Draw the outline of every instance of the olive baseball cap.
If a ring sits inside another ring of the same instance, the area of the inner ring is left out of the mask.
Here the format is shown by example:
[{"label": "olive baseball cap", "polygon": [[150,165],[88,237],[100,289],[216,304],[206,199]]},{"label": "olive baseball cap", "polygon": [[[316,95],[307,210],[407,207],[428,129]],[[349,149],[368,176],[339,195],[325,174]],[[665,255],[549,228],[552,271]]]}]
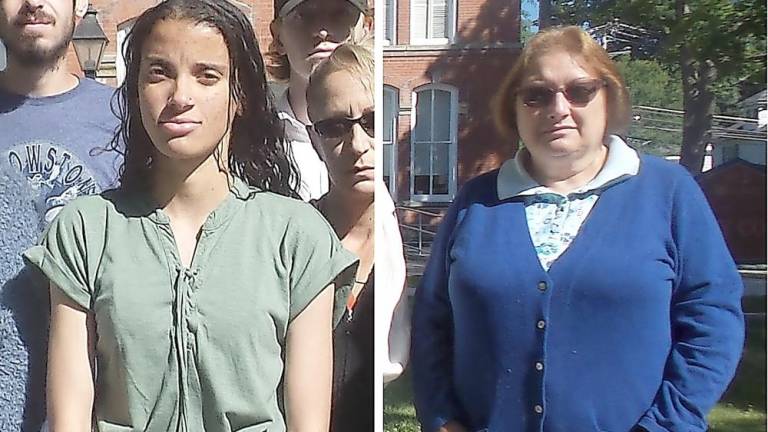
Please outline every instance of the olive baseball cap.
[{"label": "olive baseball cap", "polygon": [[[275,5],[275,17],[284,17],[294,9],[300,5],[310,0],[279,0],[275,0],[274,7]],[[367,1],[365,0],[345,0],[354,6],[362,13],[366,13],[368,8]],[[311,0],[312,1],[324,1],[322,0]]]}]

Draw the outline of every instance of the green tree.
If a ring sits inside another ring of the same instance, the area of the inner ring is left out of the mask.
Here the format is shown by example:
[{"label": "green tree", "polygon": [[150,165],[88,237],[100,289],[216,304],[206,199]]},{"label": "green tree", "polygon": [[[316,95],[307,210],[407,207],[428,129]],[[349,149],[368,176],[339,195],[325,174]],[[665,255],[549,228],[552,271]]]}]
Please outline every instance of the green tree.
[{"label": "green tree", "polygon": [[[581,25],[598,25],[614,19],[658,33],[662,37],[656,58],[670,70],[679,70],[684,114],[681,154],[681,164],[695,174],[701,171],[713,115],[718,107],[725,110],[738,96],[737,88],[754,90],[765,87],[766,71],[766,0],[555,0],[555,13],[560,22]],[[723,95],[721,103],[717,103],[717,94]]]},{"label": "green tree", "polygon": [[527,5],[535,5],[535,0],[524,0],[520,2],[521,10],[520,42],[524,44],[535,34],[534,21],[531,15],[528,11],[524,6]]},{"label": "green tree", "polygon": [[682,106],[682,93],[680,85],[679,73],[669,72],[660,62],[653,60],[632,60],[628,55],[623,55],[615,59],[618,68],[624,78],[629,89],[633,105],[640,105],[680,110]]},{"label": "green tree", "polygon": [[[645,106],[668,109],[681,110],[683,105],[679,74],[665,69],[663,65],[656,61],[650,60],[632,60],[626,54],[615,59],[619,70],[625,79],[631,98],[632,106]],[[639,119],[632,124],[629,133],[631,143],[646,153],[662,156],[678,155],[680,149],[682,118],[679,122],[675,116],[668,116],[662,121],[654,121],[650,119]]]}]

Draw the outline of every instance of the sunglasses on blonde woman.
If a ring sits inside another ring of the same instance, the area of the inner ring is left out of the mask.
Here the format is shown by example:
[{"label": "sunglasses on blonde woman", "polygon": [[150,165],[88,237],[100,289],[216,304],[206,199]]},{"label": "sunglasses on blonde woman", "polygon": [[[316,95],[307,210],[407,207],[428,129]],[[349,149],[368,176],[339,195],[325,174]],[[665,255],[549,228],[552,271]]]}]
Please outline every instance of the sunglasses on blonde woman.
[{"label": "sunglasses on blonde woman", "polygon": [[557,94],[562,92],[566,99],[572,104],[576,106],[584,106],[593,100],[598,91],[607,85],[605,81],[600,79],[579,79],[571,82],[564,86],[557,88],[541,84],[533,84],[520,88],[517,93],[520,97],[524,105],[533,108],[539,108],[547,106],[553,103]]},{"label": "sunglasses on blonde woman", "polygon": [[374,111],[370,111],[357,118],[331,118],[319,121],[307,127],[312,128],[317,134],[323,138],[340,138],[350,133],[354,124],[359,124],[370,137],[374,137]]}]

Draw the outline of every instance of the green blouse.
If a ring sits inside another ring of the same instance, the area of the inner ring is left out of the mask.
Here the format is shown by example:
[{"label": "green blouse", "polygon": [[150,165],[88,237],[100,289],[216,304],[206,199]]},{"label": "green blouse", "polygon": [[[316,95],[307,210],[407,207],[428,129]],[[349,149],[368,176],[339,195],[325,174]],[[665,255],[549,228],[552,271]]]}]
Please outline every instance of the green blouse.
[{"label": "green blouse", "polygon": [[23,255],[75,302],[94,313],[97,330],[97,371],[94,413],[99,432],[128,431],[285,431],[282,396],[286,331],[290,322],[330,283],[337,282],[337,299],[345,297],[355,276],[356,258],[344,249],[325,219],[307,203],[250,188],[237,179],[227,199],[205,220],[190,268],[182,267],[167,215],[149,203],[148,198],[116,190],[101,195],[78,198],[65,208],[48,228],[41,245],[31,248]]}]

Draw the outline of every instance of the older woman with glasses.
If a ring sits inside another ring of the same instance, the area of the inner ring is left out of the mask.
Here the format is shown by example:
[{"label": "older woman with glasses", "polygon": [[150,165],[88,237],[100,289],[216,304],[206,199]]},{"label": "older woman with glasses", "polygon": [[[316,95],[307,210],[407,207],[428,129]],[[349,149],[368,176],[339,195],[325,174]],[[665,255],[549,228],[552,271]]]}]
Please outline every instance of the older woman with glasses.
[{"label": "older woman with glasses", "polygon": [[432,255],[416,295],[412,337],[412,360],[416,409],[424,431],[695,432],[707,430],[706,416],[733,377],[743,343],[743,318],[740,306],[742,283],[712,213],[699,187],[683,167],[635,152],[620,135],[628,128],[630,113],[628,92],[610,57],[578,27],[559,27],[540,33],[527,44],[492,103],[499,130],[509,137],[519,136],[524,146],[500,168],[467,182],[447,213],[432,248]]}]

